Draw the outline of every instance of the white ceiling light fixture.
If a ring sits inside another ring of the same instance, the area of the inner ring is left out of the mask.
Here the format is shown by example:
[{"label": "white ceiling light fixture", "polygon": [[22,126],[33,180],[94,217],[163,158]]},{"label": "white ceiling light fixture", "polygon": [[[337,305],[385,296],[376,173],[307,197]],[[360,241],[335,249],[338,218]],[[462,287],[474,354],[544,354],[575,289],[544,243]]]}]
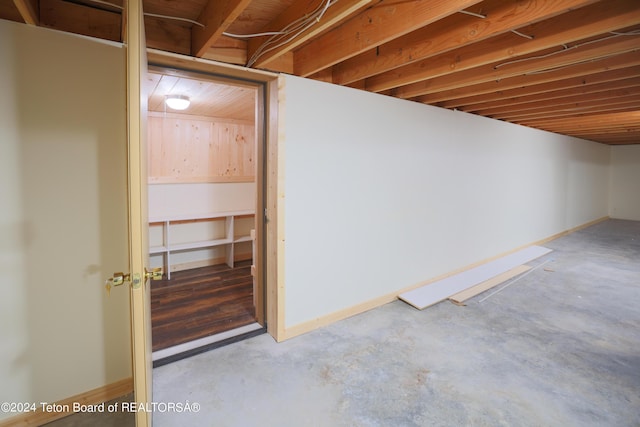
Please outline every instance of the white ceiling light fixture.
[{"label": "white ceiling light fixture", "polygon": [[166,95],[165,98],[165,102],[168,107],[175,110],[184,110],[189,107],[190,103],[189,97],[184,95]]}]

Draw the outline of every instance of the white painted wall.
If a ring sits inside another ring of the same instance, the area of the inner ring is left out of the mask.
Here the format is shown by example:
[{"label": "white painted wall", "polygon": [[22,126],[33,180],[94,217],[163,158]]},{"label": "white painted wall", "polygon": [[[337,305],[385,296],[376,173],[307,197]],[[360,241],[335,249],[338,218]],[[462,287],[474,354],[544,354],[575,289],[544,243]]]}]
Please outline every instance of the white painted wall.
[{"label": "white painted wall", "polygon": [[[21,195],[23,180],[21,174],[21,154],[18,106],[20,92],[15,84],[17,70],[12,66],[12,61],[4,58],[15,58],[21,46],[15,43],[16,34],[11,31],[12,27],[0,20],[0,64],[0,91],[3,95],[0,99],[0,288],[0,333],[0,385],[0,402],[16,401],[30,396],[30,386],[31,370],[27,364],[21,362],[21,356],[25,357],[29,344],[29,338],[27,320],[27,291],[25,285],[27,278],[27,266],[25,238],[26,224],[24,220],[24,210]],[[11,415],[0,412],[0,420]]]},{"label": "white painted wall", "polygon": [[284,160],[285,236],[285,327],[290,328],[398,291],[426,280],[608,215],[609,147],[602,145],[497,121],[300,78],[287,76],[285,80]]},{"label": "white painted wall", "polygon": [[194,214],[205,214],[221,212],[255,209],[256,203],[256,183],[200,183],[188,184],[153,184],[148,186],[149,214],[151,218],[157,217],[176,216]]},{"label": "white painted wall", "polygon": [[624,146],[612,146],[611,151],[610,216],[614,218],[633,220],[640,220],[640,145],[628,145]]},{"label": "white painted wall", "polygon": [[[126,175],[125,68],[123,48],[44,29],[0,20],[0,204],[0,398],[0,402],[51,402],[78,394],[131,376],[128,291],[114,290],[107,298],[103,281],[113,273],[127,268]],[[0,413],[0,419],[16,414]]]}]

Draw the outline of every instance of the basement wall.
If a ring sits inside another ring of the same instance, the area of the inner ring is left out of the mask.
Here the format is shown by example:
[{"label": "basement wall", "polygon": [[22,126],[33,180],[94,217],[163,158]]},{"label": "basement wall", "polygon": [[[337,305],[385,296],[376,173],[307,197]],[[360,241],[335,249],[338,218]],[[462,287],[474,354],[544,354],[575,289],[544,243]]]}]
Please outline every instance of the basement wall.
[{"label": "basement wall", "polygon": [[430,279],[501,254],[608,215],[609,161],[610,150],[608,146],[498,121],[287,75],[283,80],[280,110],[283,114],[283,138],[280,142],[280,162],[284,163],[284,236],[284,260],[285,338],[393,299],[398,293]]},{"label": "basement wall", "polygon": [[[128,268],[127,246],[125,57],[123,47],[0,19],[0,197],[0,402],[54,402],[131,377],[129,291],[125,288],[112,290],[110,297],[105,293],[104,280],[115,272]],[[0,412],[0,419],[19,414]]]},{"label": "basement wall", "polygon": [[640,220],[640,145],[626,145],[624,146],[612,146],[611,151],[610,212],[610,216],[614,218],[632,220]]}]

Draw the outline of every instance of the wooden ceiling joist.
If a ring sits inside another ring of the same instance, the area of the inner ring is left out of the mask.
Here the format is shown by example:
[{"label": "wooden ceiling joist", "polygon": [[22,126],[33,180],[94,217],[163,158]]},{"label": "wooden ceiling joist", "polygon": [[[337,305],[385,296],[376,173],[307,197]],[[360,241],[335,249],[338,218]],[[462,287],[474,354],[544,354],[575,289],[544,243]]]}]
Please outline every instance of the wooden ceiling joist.
[{"label": "wooden ceiling joist", "polygon": [[14,5],[18,10],[21,16],[25,23],[32,25],[39,25],[39,12],[38,4],[37,0],[13,0]]},{"label": "wooden ceiling joist", "polygon": [[515,121],[515,123],[535,128],[596,141],[609,144],[635,144],[640,143],[640,132],[639,128],[640,118],[640,111],[630,111],[596,114],[586,114],[567,117]]},{"label": "wooden ceiling joist", "polygon": [[530,121],[524,121],[521,123],[530,126],[546,126],[561,130],[580,129],[585,131],[592,130],[596,131],[618,126],[621,128],[634,127],[640,123],[640,111],[629,113],[615,113],[595,115],[580,116],[569,118],[553,118],[544,120]]},{"label": "wooden ceiling joist", "polygon": [[607,113],[640,110],[640,98],[635,94],[633,95],[622,96],[617,99],[613,98],[608,98],[585,102],[562,103],[551,107],[522,111],[518,112],[487,115],[487,117],[508,121],[531,120],[550,118],[557,118],[575,116],[582,114]]},{"label": "wooden ceiling joist", "polygon": [[637,144],[640,139],[640,128],[623,128],[625,129],[620,129],[602,132],[588,133],[576,133],[571,135],[579,138],[593,140],[593,141],[604,142],[608,144],[618,145],[627,144]]},{"label": "wooden ceiling joist", "polygon": [[497,92],[555,82],[559,80],[571,78],[585,78],[590,75],[612,70],[625,69],[632,67],[640,66],[640,52],[631,52],[615,57],[573,66],[569,68],[562,69],[546,73],[514,77],[498,81],[491,81],[474,85],[446,90],[416,97],[414,101],[430,104],[436,104],[439,102],[463,96],[472,96],[483,95]]},{"label": "wooden ceiling joist", "polygon": [[[404,74],[403,70],[411,70],[410,64],[416,64],[418,70],[433,69],[435,57],[468,46],[521,27],[531,22],[554,16],[570,7],[581,7],[594,2],[590,0],[573,0],[569,2],[550,2],[551,6],[544,2],[534,1],[516,2],[497,0],[482,3],[482,13],[486,15],[484,19],[468,15],[455,15],[380,46],[375,50],[343,62],[334,67],[334,82],[338,84],[346,84],[376,75],[383,81],[393,81]],[[445,73],[457,69],[459,60],[462,55],[454,53],[446,56],[444,63]],[[374,80],[367,80],[366,89],[379,92],[394,87],[412,82],[393,84],[377,88]],[[470,52],[476,52],[479,48],[472,48]]]},{"label": "wooden ceiling joist", "polygon": [[[146,41],[152,59],[153,49],[244,66],[227,68],[237,73],[252,67],[251,75],[274,71],[282,72],[445,108],[453,109],[558,133],[582,137],[607,144],[640,143],[639,127],[640,69],[640,0],[179,0],[139,0],[148,14],[145,18]],[[0,0],[0,18],[115,41],[123,41],[122,8],[124,0]],[[172,60],[198,68],[201,61],[178,60],[176,55]]]},{"label": "wooden ceiling joist", "polygon": [[227,63],[242,65],[246,64],[247,58],[247,42],[239,39],[228,37],[224,35],[218,39],[215,44],[209,47],[202,57],[206,59],[214,60]]},{"label": "wooden ceiling joist", "polygon": [[501,114],[517,113],[522,111],[526,111],[538,109],[550,109],[564,103],[592,101],[603,99],[614,99],[623,96],[628,96],[635,93],[640,96],[640,77],[636,78],[628,79],[612,82],[603,83],[598,85],[582,86],[574,88],[550,92],[542,93],[501,102],[480,104],[470,107],[464,107],[459,109],[466,112],[473,112],[480,115],[490,115],[494,117]]},{"label": "wooden ceiling joist", "polygon": [[294,73],[303,76],[308,76],[361,53],[426,26],[480,2],[480,0],[434,0],[430,1],[420,0],[405,1],[401,0],[384,0],[333,30],[317,38],[294,53]]},{"label": "wooden ceiling joist", "polygon": [[191,51],[191,30],[186,26],[176,22],[168,22],[155,17],[144,17],[147,47],[167,51],[173,51],[182,54],[189,55]]},{"label": "wooden ceiling joist", "polygon": [[[606,4],[600,3],[569,12],[565,15],[528,26],[523,32],[533,37],[530,41],[503,29],[500,35],[484,42],[479,42],[444,53],[440,53],[429,58],[368,78],[365,84],[367,90],[378,92],[449,74],[453,72],[458,72],[501,61],[507,61],[547,49],[561,46],[632,25],[640,21],[640,8],[634,7],[625,0],[614,0]],[[566,24],[568,19],[574,24],[568,28]],[[558,11],[544,9],[550,13]]]},{"label": "wooden ceiling joist", "polygon": [[[639,50],[638,40],[634,38],[621,36],[612,36],[599,41],[578,44],[575,48],[564,48],[556,49],[557,54],[547,51],[509,63],[491,64],[422,81],[394,89],[393,95],[402,98],[410,98],[460,87],[498,81],[518,76],[533,76],[567,68],[567,75],[571,72],[570,68],[595,61]],[[533,57],[537,60],[527,60]]]},{"label": "wooden ceiling joist", "polygon": [[[563,79],[541,84],[534,84],[530,86],[507,90],[501,90],[491,93],[454,99],[436,104],[445,108],[456,108],[470,112],[474,112],[482,108],[513,105],[537,99],[551,99],[555,96],[563,96],[563,91],[583,90],[589,92],[591,86],[601,85],[608,88],[607,84],[614,84],[620,81],[635,81],[636,76],[640,76],[640,67],[630,67],[588,75]],[[622,86],[613,86],[617,88]]]},{"label": "wooden ceiling joist", "polygon": [[122,14],[118,11],[109,11],[96,8],[90,8],[82,5],[60,0],[40,0],[39,4],[40,18],[40,25],[45,27],[54,28],[58,30],[119,42],[122,41]]},{"label": "wooden ceiling joist", "polygon": [[219,37],[221,37],[226,30],[251,2],[251,0],[209,0],[199,17],[198,22],[205,26],[194,25],[192,29],[191,41],[191,52],[194,57],[202,57],[211,45],[213,45]]},{"label": "wooden ceiling joist", "polygon": [[584,75],[537,84],[525,87],[517,87],[513,89],[501,89],[497,91],[468,97],[456,98],[449,101],[436,103],[436,105],[446,108],[456,108],[466,111],[473,112],[478,108],[489,105],[495,105],[500,106],[509,105],[510,102],[517,103],[519,99],[540,95],[553,94],[558,91],[567,90],[595,85],[602,83],[608,83],[633,78],[640,75],[640,67],[636,66],[601,72],[588,75]]},{"label": "wooden ceiling joist", "polygon": [[619,136],[625,139],[633,135],[640,135],[640,125],[632,127],[627,126],[615,128],[608,128],[605,130],[600,130],[596,131],[590,130],[589,131],[577,130],[572,132],[573,136],[578,136],[582,135],[587,136],[593,136],[597,135],[601,136],[614,137]]},{"label": "wooden ceiling joist", "polygon": [[[315,37],[323,33],[352,15],[359,10],[372,4],[378,0],[354,0],[350,1],[337,1],[325,10],[320,19],[315,22],[311,22],[304,30],[294,33],[288,42],[281,45],[276,44],[265,49],[262,53],[256,54],[268,39],[262,38],[249,41],[248,53],[249,65],[259,68],[263,67],[270,62]],[[309,0],[299,0],[288,9],[260,31],[280,31],[292,22],[304,16],[308,11]],[[319,6],[327,2],[327,0],[321,0]],[[253,62],[251,57],[257,57]]]}]

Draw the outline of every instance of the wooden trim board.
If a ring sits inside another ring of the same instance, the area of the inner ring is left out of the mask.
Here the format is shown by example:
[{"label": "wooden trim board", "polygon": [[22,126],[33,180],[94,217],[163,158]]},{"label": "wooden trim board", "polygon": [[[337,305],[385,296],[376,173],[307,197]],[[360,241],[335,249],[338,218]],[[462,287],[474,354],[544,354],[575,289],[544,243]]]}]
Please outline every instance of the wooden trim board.
[{"label": "wooden trim board", "polygon": [[73,407],[74,403],[78,403],[82,405],[95,405],[112,400],[133,392],[133,382],[132,378],[127,378],[77,395],[72,397],[55,402],[56,408],[64,410],[48,412],[44,411],[39,403],[35,412],[28,412],[6,419],[0,420],[0,427],[19,426],[40,426],[58,419],[73,415]]},{"label": "wooden trim board", "polygon": [[273,285],[270,287],[267,301],[271,303],[268,308],[268,318],[267,323],[268,333],[279,342],[286,339],[285,320],[285,233],[285,178],[286,162],[285,151],[286,137],[285,133],[286,113],[286,82],[284,77],[280,76],[277,81],[277,86],[273,89],[278,94],[276,99],[278,112],[276,118],[277,124],[270,128],[275,131],[269,150],[270,165],[268,182],[269,186],[267,192],[269,196],[267,229],[269,246],[267,255],[270,259],[267,274]]},{"label": "wooden trim board", "polygon": [[442,301],[473,286],[477,285],[502,273],[551,252],[550,249],[539,246],[531,246],[519,251],[479,266],[411,291],[403,293],[398,296],[402,300],[420,310]]},{"label": "wooden trim board", "polygon": [[477,285],[471,287],[450,297],[449,300],[455,303],[461,303],[512,278],[521,274],[531,269],[531,267],[527,265],[521,265],[496,276]]},{"label": "wooden trim board", "polygon": [[[287,340],[333,323],[381,306],[396,300],[398,293],[408,292],[452,276],[468,269],[473,268],[527,248],[529,245],[521,246],[500,254],[480,261],[451,272],[446,273],[422,282],[408,286],[396,291],[364,302],[302,323],[287,327],[278,328],[278,335],[273,335],[278,342]],[[530,245],[542,245],[548,242],[607,220],[611,218],[605,216],[588,222],[545,238],[530,243]],[[281,316],[279,324],[284,324],[284,311],[282,307],[278,307],[278,315]],[[281,293],[284,298],[284,283],[278,283],[278,286],[282,286]],[[284,233],[282,233],[282,239],[284,239]],[[274,282],[278,277],[274,277]],[[284,162],[284,155],[282,158]]]}]

